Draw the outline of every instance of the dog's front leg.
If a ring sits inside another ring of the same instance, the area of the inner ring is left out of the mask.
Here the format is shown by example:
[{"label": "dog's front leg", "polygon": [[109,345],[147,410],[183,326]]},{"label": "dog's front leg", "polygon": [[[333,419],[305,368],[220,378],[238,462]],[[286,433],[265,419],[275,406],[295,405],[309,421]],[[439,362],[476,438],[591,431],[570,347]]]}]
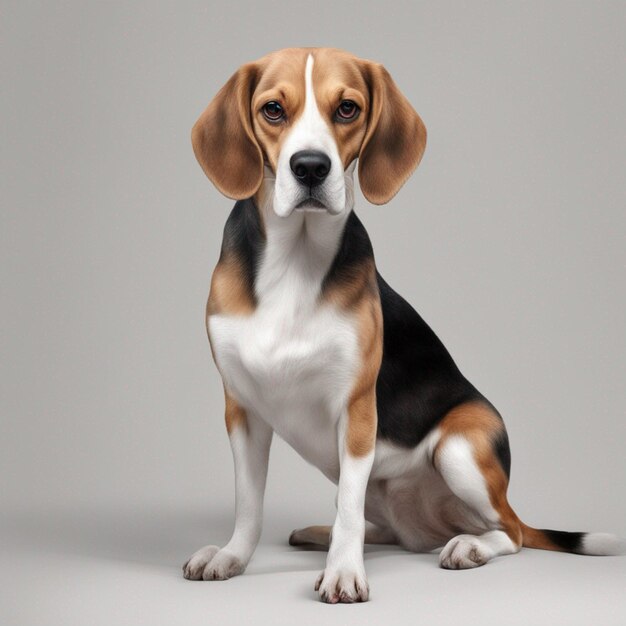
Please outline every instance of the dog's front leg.
[{"label": "dog's front leg", "polygon": [[245,412],[227,392],[226,397],[226,423],[231,445],[235,469],[236,515],[234,532],[230,540],[223,548],[213,545],[208,545],[195,552],[183,567],[185,578],[197,580],[223,580],[243,573],[256,547],[261,534],[263,501],[272,433],[272,429],[261,419]]},{"label": "dog's front leg", "polygon": [[332,529],[330,546],[325,569],[317,579],[315,588],[319,593],[321,600],[330,603],[367,601],[369,592],[363,559],[364,536],[365,530],[364,509],[365,493],[374,457],[374,446],[377,420],[375,394],[373,389],[351,401],[345,414],[340,420],[338,430],[340,469],[337,500],[337,516]]}]

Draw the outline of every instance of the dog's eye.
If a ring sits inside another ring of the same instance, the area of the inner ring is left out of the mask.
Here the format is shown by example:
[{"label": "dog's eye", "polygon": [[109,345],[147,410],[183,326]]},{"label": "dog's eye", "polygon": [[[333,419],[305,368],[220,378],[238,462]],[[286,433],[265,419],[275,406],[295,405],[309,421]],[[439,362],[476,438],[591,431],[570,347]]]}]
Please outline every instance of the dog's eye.
[{"label": "dog's eye", "polygon": [[262,110],[264,115],[268,121],[272,122],[276,122],[281,120],[284,116],[284,110],[278,102],[274,101],[270,101],[264,105]]},{"label": "dog's eye", "polygon": [[336,111],[336,117],[337,121],[342,122],[347,122],[356,119],[360,110],[356,103],[350,100],[343,100],[339,106]]}]

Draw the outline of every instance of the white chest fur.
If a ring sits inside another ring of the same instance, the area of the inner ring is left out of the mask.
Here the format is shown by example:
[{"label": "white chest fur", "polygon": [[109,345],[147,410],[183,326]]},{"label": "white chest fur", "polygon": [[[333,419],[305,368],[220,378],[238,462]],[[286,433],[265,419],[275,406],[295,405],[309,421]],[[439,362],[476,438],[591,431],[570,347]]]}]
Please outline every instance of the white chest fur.
[{"label": "white chest fur", "polygon": [[354,319],[331,304],[320,302],[319,297],[322,282],[336,253],[344,218],[310,213],[297,213],[286,219],[266,215],[267,241],[256,279],[257,307],[251,316],[210,315],[208,325],[213,351],[227,388],[244,408],[264,420],[299,453],[334,481],[339,473],[337,424],[346,406],[358,366],[359,350]]}]

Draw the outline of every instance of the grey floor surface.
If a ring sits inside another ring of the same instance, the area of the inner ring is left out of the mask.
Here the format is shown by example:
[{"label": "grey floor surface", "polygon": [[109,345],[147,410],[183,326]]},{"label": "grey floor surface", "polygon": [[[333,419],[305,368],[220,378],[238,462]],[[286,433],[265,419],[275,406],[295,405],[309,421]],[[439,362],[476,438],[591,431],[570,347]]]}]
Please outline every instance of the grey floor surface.
[{"label": "grey floor surface", "polygon": [[366,546],[366,563],[371,589],[371,602],[361,605],[328,606],[317,602],[312,583],[324,564],[325,552],[290,548],[285,540],[293,526],[294,513],[271,516],[256,554],[245,575],[223,582],[192,582],[183,579],[180,568],[187,555],[204,543],[227,541],[231,519],[212,517],[208,511],[104,510],[75,510],[3,512],[2,519],[0,624],[11,626],[86,626],[138,624],[164,625],[181,624],[427,624],[622,625],[626,623],[626,557],[586,557],[523,549],[519,555],[500,558],[477,570],[452,572],[438,569],[436,554],[414,555],[392,547]]}]

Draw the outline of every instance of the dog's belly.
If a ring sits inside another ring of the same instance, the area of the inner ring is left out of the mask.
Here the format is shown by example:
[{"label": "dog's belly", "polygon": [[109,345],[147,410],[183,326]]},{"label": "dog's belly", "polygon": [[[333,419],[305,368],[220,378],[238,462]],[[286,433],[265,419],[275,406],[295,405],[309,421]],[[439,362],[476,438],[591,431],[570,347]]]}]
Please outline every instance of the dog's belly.
[{"label": "dog's belly", "polygon": [[312,314],[285,317],[277,315],[274,310],[260,307],[250,316],[211,315],[208,320],[208,329],[214,356],[227,388],[244,409],[267,422],[277,434],[293,447],[300,455],[336,482],[339,474],[337,431],[338,422],[345,410],[354,379],[358,360],[358,346],[354,324],[350,318],[340,315],[330,307],[321,307]]}]

